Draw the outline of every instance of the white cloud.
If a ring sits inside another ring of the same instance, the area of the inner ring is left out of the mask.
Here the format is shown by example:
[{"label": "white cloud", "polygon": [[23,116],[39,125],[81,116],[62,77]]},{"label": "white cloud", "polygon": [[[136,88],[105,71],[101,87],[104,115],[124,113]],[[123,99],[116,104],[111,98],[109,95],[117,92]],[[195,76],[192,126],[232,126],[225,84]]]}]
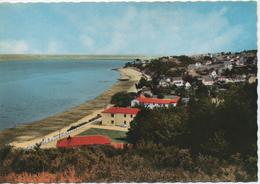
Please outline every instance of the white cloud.
[{"label": "white cloud", "polygon": [[26,41],[22,40],[10,40],[6,41],[0,41],[0,53],[3,54],[23,54],[28,52],[29,48],[28,43]]},{"label": "white cloud", "polygon": [[120,11],[115,8],[115,13],[108,11],[102,14],[98,9],[91,14],[86,11],[80,12],[69,11],[63,7],[54,6],[52,10],[57,17],[62,17],[62,22],[57,22],[57,28],[63,28],[63,23],[68,28],[63,30],[62,34],[58,36],[55,34],[45,36],[51,39],[41,40],[42,38],[36,37],[30,40],[26,40],[0,41],[0,53],[30,53],[55,54],[72,53],[95,54],[149,54],[156,55],[161,54],[165,55],[184,54],[189,54],[207,52],[213,52],[238,48],[239,43],[243,46],[244,41],[240,41],[248,36],[246,24],[237,22],[237,25],[232,24],[227,17],[229,9],[224,6],[221,8],[205,12],[201,12],[197,9],[180,9],[176,8],[163,10],[162,8],[140,8],[128,5],[124,11]]},{"label": "white cloud", "polygon": [[188,53],[211,52],[220,51],[224,49],[231,49],[235,42],[237,42],[243,33],[243,26],[239,25],[231,25],[226,16],[229,10],[225,7],[220,9],[206,13],[197,11],[187,11],[183,10],[167,11],[152,10],[148,9],[140,11],[133,7],[130,7],[124,14],[109,21],[98,21],[94,22],[90,25],[86,25],[86,31],[87,38],[84,43],[87,48],[87,52],[92,52],[102,54],[113,54],[117,53],[130,54],[183,54]]}]

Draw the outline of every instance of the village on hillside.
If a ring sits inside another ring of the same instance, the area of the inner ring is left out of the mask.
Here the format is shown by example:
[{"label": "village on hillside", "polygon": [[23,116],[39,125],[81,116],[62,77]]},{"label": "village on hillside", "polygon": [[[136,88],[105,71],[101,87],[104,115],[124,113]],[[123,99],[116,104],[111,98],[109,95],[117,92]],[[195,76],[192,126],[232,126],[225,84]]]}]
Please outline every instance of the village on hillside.
[{"label": "village on hillside", "polygon": [[205,91],[205,95],[208,95],[212,97],[213,102],[218,102],[222,92],[228,89],[229,84],[236,83],[254,83],[257,79],[257,59],[256,50],[248,51],[232,53],[231,52],[225,53],[224,52],[213,54],[204,54],[192,56],[168,56],[150,60],[143,60],[137,59],[132,62],[127,63],[125,67],[130,67],[142,72],[143,76],[136,86],[137,90],[136,98],[131,101],[131,106],[143,105],[150,108],[161,107],[176,106],[179,102],[188,104],[190,96],[194,95],[195,90],[199,88],[203,89]]},{"label": "village on hillside", "polygon": [[[222,94],[227,91],[232,84],[249,83],[255,83],[257,79],[257,61],[256,50],[233,53],[229,52],[227,53],[205,54],[190,56],[167,56],[149,60],[145,60],[137,59],[126,64],[124,68],[130,68],[138,71],[142,73],[142,77],[139,82],[135,84],[136,90],[129,93],[123,91],[116,94],[112,97],[111,104],[110,106],[99,114],[99,120],[94,123],[102,128],[107,126],[116,127],[115,130],[123,130],[127,131],[135,117],[142,108],[147,108],[151,109],[158,108],[167,108],[179,106],[187,106],[191,97],[202,95],[210,98],[213,104],[223,103]],[[64,147],[71,145],[72,140],[67,140],[67,144],[62,144],[58,142],[57,147]],[[93,142],[88,144],[98,144],[98,142]],[[80,144],[85,145],[84,141]],[[126,144],[126,141],[121,147]]]}]

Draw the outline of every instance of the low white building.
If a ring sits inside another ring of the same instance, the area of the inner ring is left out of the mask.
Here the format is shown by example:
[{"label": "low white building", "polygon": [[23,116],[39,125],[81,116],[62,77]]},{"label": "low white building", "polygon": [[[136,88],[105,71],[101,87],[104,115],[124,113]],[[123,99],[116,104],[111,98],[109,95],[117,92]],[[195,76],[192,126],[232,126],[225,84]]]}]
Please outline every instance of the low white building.
[{"label": "low white building", "polygon": [[241,57],[240,59],[236,61],[236,65],[239,66],[244,66],[245,65],[245,61],[244,57]]},{"label": "low white building", "polygon": [[211,65],[212,63],[212,61],[208,60],[208,62],[207,60],[205,64],[207,65]]},{"label": "low white building", "polygon": [[141,105],[146,107],[152,109],[156,107],[165,107],[167,108],[171,106],[176,107],[180,99],[180,97],[179,96],[175,96],[175,98],[169,99],[150,98],[146,98],[146,97],[141,96],[131,101],[131,106],[133,107]]},{"label": "low white building", "polygon": [[162,87],[168,87],[169,85],[168,81],[167,83],[166,80],[162,79],[159,81],[159,86]]},{"label": "low white building", "polygon": [[233,66],[231,61],[225,61],[224,64],[224,68],[227,69],[232,70]]},{"label": "low white building", "polygon": [[180,77],[173,77],[171,81],[171,84],[177,86],[177,87],[181,87],[184,86],[184,82],[182,78]]},{"label": "low white building", "polygon": [[200,67],[203,65],[199,62],[196,62],[195,65],[195,67],[199,68]]},{"label": "low white building", "polygon": [[214,82],[210,77],[206,76],[207,77],[203,77],[202,81],[203,85],[208,86],[210,86],[214,84]]},{"label": "low white building", "polygon": [[218,76],[218,81],[223,82],[225,82],[226,83],[228,79],[226,79],[228,78],[224,76],[220,76],[219,78]]}]

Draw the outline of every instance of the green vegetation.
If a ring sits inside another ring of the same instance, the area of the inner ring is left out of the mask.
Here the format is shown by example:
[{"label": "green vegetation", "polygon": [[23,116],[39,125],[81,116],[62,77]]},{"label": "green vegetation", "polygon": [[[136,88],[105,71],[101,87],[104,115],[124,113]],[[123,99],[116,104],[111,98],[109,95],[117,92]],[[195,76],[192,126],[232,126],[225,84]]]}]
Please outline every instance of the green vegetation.
[{"label": "green vegetation", "polygon": [[[202,181],[256,181],[255,177],[250,177],[245,171],[245,167],[251,168],[250,163],[247,165],[242,165],[242,158],[238,154],[233,156],[229,161],[223,161],[215,157],[208,155],[204,155],[192,156],[191,152],[187,149],[180,149],[174,146],[165,146],[160,144],[146,143],[141,143],[130,149],[119,150],[109,146],[99,146],[85,147],[70,149],[50,149],[20,150],[16,150],[6,147],[1,149],[0,178],[0,182],[11,182],[8,178],[8,173],[15,173],[19,178],[19,174],[26,172],[31,174],[35,174],[43,172],[52,174],[61,173],[68,173],[72,170],[76,172],[76,176],[80,178],[82,182],[151,182]],[[54,182],[60,181],[58,177]],[[2,152],[6,153],[3,156]],[[250,161],[255,162],[255,160]]]},{"label": "green vegetation", "polygon": [[193,64],[197,61],[194,61],[192,58],[185,55],[180,55],[182,56],[173,56],[176,58],[181,62],[180,65],[181,66],[185,66],[185,67],[189,65],[189,64]]},{"label": "green vegetation", "polygon": [[111,99],[111,104],[113,104],[117,107],[126,107],[131,105],[131,101],[134,99],[136,94],[135,93],[119,92],[115,94],[114,94]]},{"label": "green vegetation", "polygon": [[[199,96],[192,96],[190,101],[187,107],[180,106],[176,108],[164,109],[142,109],[140,113],[134,119],[128,134],[129,141],[136,145],[143,142],[156,145],[161,144],[167,149],[175,148],[189,150],[193,158],[203,158],[213,162],[217,160],[224,163],[231,164],[230,160],[237,155],[239,155],[239,163],[250,180],[255,180],[257,175],[257,99],[256,83],[254,84],[243,84],[231,85],[226,92],[222,94],[223,102],[217,105],[211,102],[211,98],[197,94]],[[200,167],[198,164],[196,167]]]},{"label": "green vegetation", "polygon": [[90,129],[89,129],[85,131],[78,135],[81,135],[79,136],[88,135],[103,135],[107,136],[111,138],[113,142],[127,142],[126,139],[126,132],[122,131],[108,130],[104,129],[92,128]]}]

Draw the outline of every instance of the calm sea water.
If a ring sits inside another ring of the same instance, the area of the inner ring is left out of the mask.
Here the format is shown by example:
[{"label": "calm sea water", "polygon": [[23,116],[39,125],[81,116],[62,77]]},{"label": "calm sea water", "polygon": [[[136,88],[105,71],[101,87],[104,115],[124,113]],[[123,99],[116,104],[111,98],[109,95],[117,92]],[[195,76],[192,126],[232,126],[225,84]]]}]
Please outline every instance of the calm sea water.
[{"label": "calm sea water", "polygon": [[63,111],[94,98],[112,85],[119,78],[119,73],[110,69],[122,67],[126,61],[10,61],[6,62],[0,62],[0,129],[13,127],[18,124],[38,120]]}]

